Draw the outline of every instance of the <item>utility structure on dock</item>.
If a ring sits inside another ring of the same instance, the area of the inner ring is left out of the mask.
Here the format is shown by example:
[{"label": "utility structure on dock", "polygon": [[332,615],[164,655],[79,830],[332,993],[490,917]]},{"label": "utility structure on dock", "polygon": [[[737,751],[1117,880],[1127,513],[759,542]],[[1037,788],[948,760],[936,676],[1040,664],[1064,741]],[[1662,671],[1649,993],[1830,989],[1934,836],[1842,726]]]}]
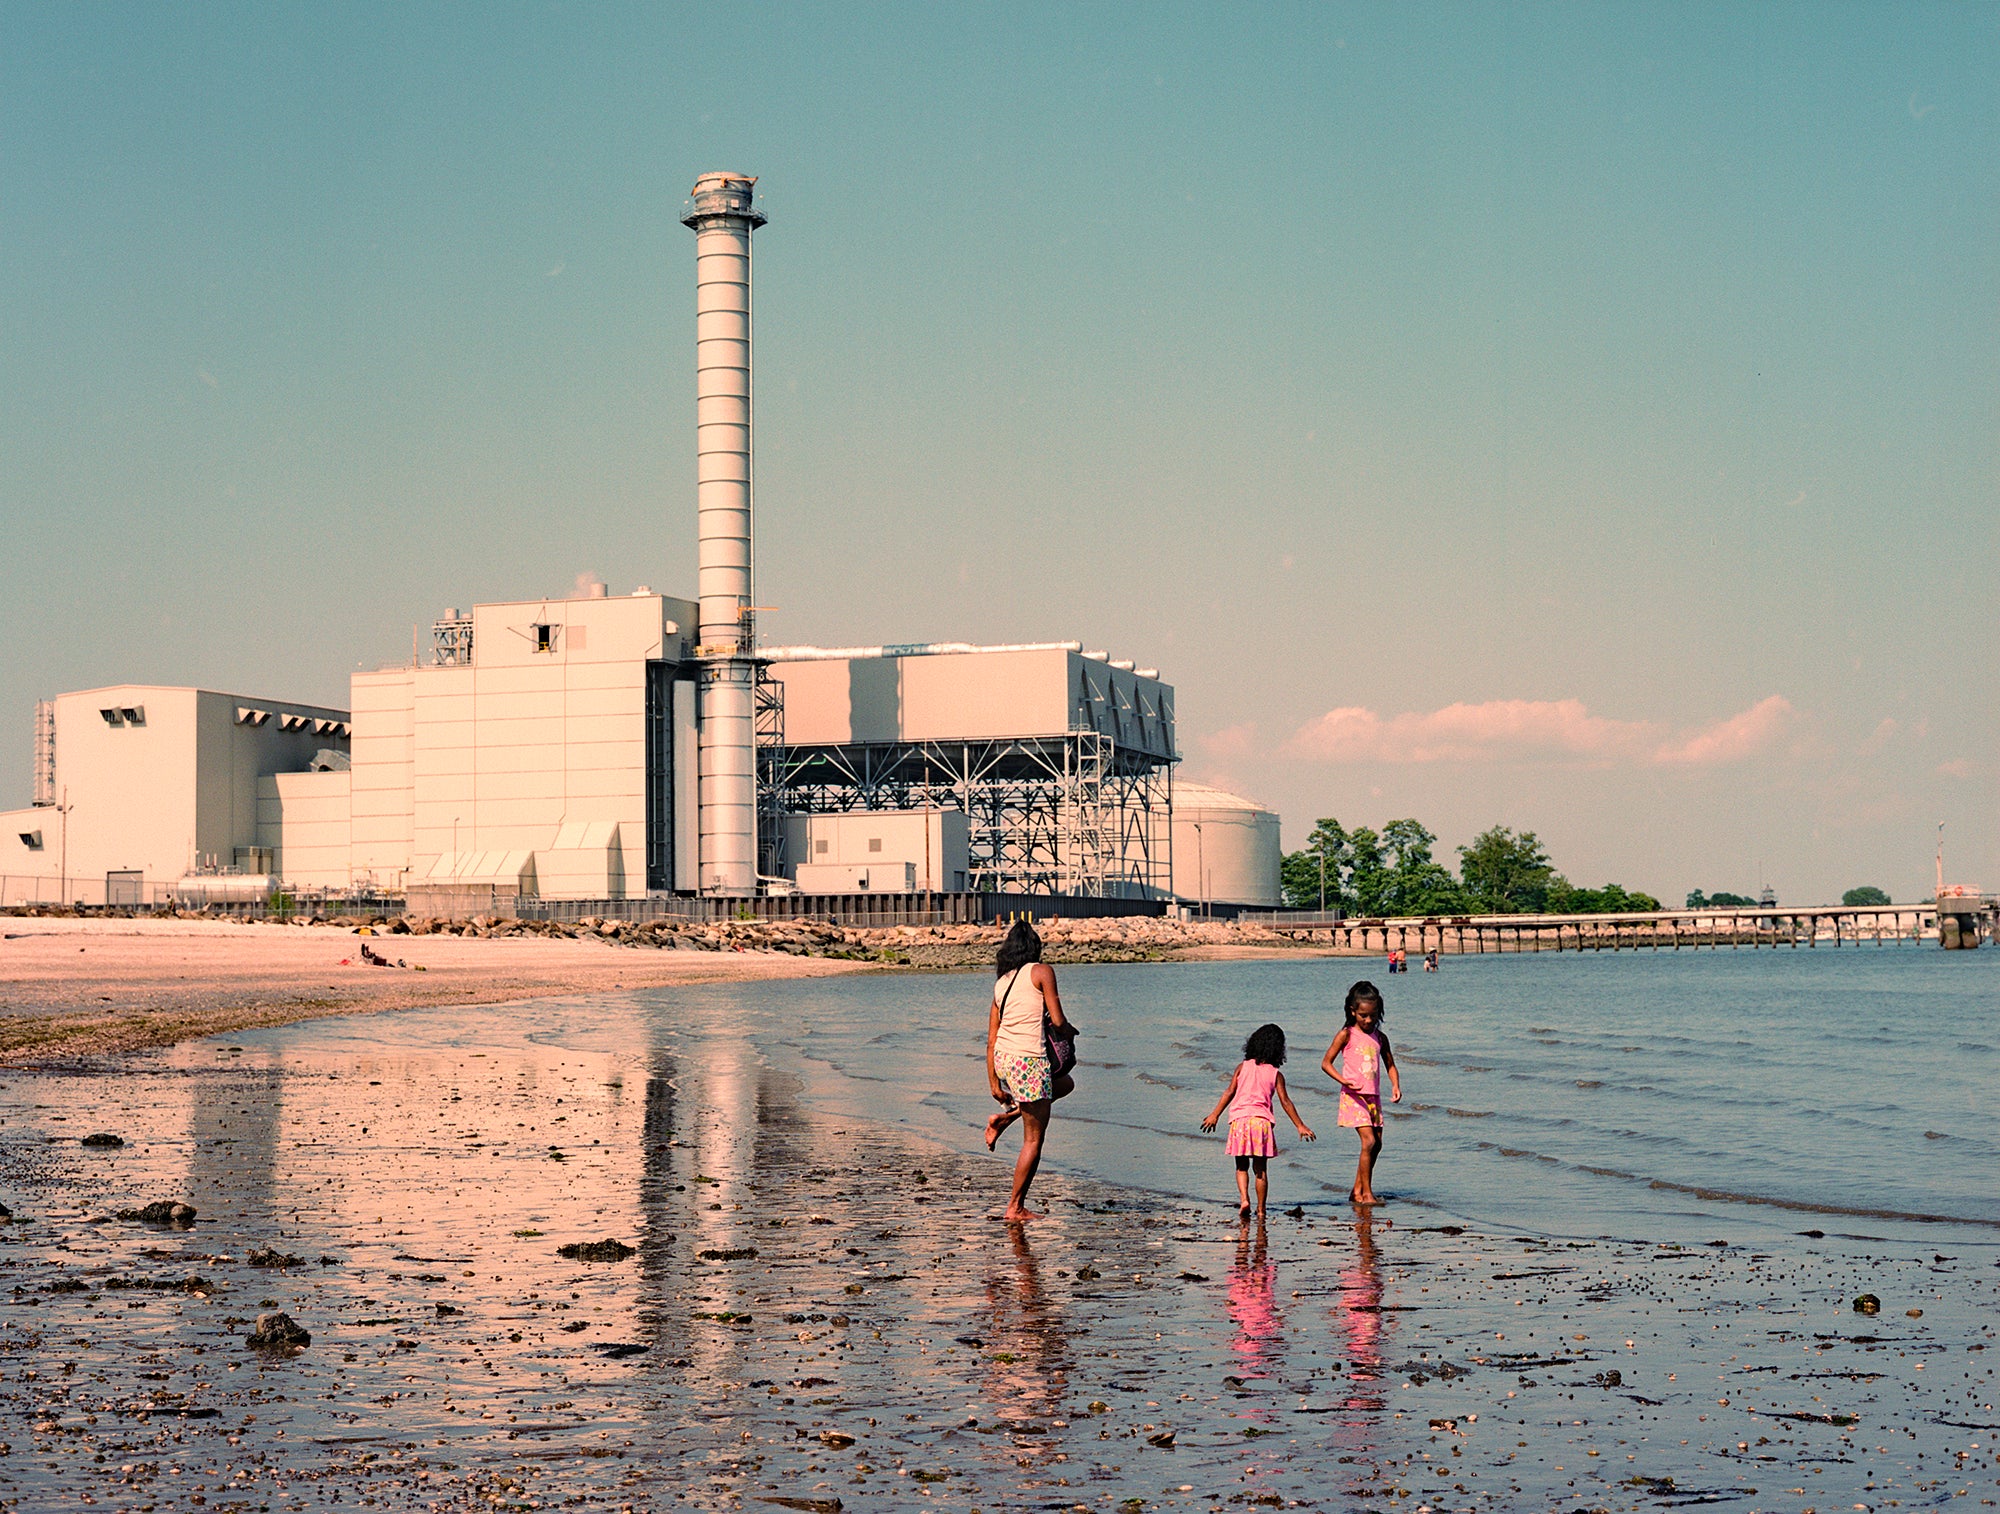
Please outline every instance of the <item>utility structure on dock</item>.
[{"label": "utility structure on dock", "polygon": [[[1301,912],[1241,915],[1239,919],[1285,934],[1355,951],[1413,950],[1468,954],[1639,949],[1659,950],[1860,945],[1921,941],[1936,933],[1947,947],[1960,943],[1942,939],[1940,914],[1930,902],[1909,905],[1788,907],[1769,905],[1617,914],[1437,916],[1389,918],[1324,915]],[[1996,911],[1990,901],[1975,901],[1979,915],[1968,931],[1993,931]]]}]

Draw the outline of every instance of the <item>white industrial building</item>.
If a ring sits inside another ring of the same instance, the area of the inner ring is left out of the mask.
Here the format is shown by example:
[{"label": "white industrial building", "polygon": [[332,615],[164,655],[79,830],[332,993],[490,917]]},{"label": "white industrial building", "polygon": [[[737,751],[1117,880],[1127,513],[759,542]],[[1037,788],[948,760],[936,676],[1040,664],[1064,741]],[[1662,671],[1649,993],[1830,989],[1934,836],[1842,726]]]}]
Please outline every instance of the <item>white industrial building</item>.
[{"label": "white industrial building", "polygon": [[263,888],[404,893],[413,909],[679,895],[995,893],[1273,905],[1278,901],[1276,815],[1214,790],[1175,794],[1174,692],[1155,672],[1066,641],[983,648],[958,644],[760,650],[755,639],[750,436],[750,236],[760,224],[748,177],[716,174],[698,180],[685,221],[696,234],[697,599],[684,601],[641,588],[446,610],[413,664],[353,674],[350,712],[182,689],[121,687],[60,696],[37,714],[35,806],[7,814],[0,901],[138,902],[175,886],[185,894]]}]

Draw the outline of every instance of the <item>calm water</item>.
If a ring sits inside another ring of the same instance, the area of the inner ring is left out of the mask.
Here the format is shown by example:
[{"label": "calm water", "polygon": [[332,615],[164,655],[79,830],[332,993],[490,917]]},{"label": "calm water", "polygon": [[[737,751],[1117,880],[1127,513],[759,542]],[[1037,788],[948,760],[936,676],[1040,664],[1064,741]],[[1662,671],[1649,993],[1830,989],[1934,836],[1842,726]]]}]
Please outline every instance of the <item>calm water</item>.
[{"label": "calm water", "polygon": [[[1319,1143],[1299,1143],[1282,1118],[1273,1199],[1334,1206],[1351,1181],[1356,1141],[1336,1126],[1331,1084],[1317,1069],[1347,985],[1365,972],[1384,988],[1406,1099],[1392,1110],[1377,1187],[1403,1205],[1538,1233],[1708,1238],[1806,1230],[2000,1244],[2000,997],[1995,991],[2000,953],[1873,948],[1447,958],[1442,973],[1383,977],[1377,964],[1352,959],[1064,968],[1065,1006],[1086,1033],[1078,1092],[1062,1106],[1049,1160],[1069,1170],[1169,1194],[1234,1200],[1222,1139],[1197,1130],[1252,1027],[1269,1018],[1286,1027],[1293,1049],[1287,1080]],[[760,1056],[804,1073],[808,1100],[860,1116],[906,1123],[969,1151],[990,1108],[982,1075],[984,979],[944,975],[823,980],[643,994],[642,1015],[687,1049],[756,1047]],[[541,1034],[588,1039],[580,1009]]]}]

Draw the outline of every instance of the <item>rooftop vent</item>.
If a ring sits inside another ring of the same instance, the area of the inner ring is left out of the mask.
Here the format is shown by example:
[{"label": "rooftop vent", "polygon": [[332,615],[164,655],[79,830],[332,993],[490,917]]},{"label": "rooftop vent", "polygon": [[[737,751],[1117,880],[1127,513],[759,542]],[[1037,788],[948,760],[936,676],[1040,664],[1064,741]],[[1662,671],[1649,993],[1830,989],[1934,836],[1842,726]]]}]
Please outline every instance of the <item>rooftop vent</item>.
[{"label": "rooftop vent", "polygon": [[19,833],[20,842],[31,851],[39,851],[43,849],[43,839],[41,830],[34,830]]}]

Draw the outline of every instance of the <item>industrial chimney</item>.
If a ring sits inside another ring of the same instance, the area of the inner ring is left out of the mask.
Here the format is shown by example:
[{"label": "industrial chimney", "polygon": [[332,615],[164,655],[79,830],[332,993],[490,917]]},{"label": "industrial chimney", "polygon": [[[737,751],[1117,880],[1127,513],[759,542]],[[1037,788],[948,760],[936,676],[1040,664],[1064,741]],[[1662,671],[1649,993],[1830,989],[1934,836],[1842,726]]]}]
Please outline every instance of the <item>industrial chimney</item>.
[{"label": "industrial chimney", "polygon": [[696,233],[697,477],[699,633],[697,640],[698,810],[699,889],[710,894],[751,894],[756,889],[757,825],[754,707],[755,676],[752,565],[751,391],[751,232],[766,220],[752,208],[753,176],[709,172],[696,180],[684,224]]}]

